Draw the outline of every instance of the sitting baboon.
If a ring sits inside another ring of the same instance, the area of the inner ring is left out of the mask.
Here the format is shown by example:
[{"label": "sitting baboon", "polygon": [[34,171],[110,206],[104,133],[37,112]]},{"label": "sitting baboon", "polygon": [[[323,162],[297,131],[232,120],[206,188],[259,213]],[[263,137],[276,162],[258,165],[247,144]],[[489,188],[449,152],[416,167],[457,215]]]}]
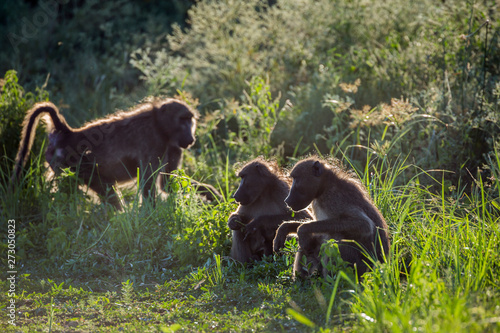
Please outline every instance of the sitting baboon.
[{"label": "sitting baboon", "polygon": [[[197,113],[184,102],[173,99],[165,99],[140,105],[130,112],[119,112],[104,118],[86,124],[80,128],[74,129],[69,126],[54,104],[45,102],[35,104],[25,117],[19,150],[17,156],[12,181],[18,180],[32,145],[39,116],[44,113],[48,114],[46,121],[49,132],[49,142],[45,156],[55,174],[59,174],[62,168],[70,168],[95,192],[117,208],[121,208],[120,200],[113,187],[117,183],[121,183],[136,178],[138,168],[143,182],[143,196],[154,198],[155,194],[156,172],[160,169],[167,174],[178,168],[182,157],[182,148],[189,148],[195,141],[195,133]],[[200,191],[211,191],[217,196],[222,197],[211,185],[198,184]],[[166,180],[163,176],[160,184],[164,187]]]},{"label": "sitting baboon", "polygon": [[[288,222],[283,223],[278,230],[274,243],[274,250],[278,251],[283,245],[288,234],[296,233],[298,237],[299,247],[294,266],[294,273],[298,273],[303,277],[311,274],[320,267],[319,251],[325,240],[332,239],[338,241],[341,257],[346,261],[356,266],[359,277],[366,271],[371,261],[365,256],[365,252],[382,261],[388,253],[390,244],[387,225],[383,217],[371,200],[368,193],[359,180],[345,171],[335,163],[331,164],[326,161],[313,157],[297,163],[289,175],[293,178],[293,183],[289,194],[285,201],[287,205],[295,211],[299,211],[307,207],[312,203],[312,210],[314,221],[302,223]],[[308,267],[303,266],[304,261],[303,255]]]},{"label": "sitting baboon", "polygon": [[241,180],[238,188],[233,197],[239,204],[239,208],[228,218],[228,225],[232,232],[232,240],[231,257],[241,262],[248,262],[261,259],[265,255],[273,255],[273,240],[277,229],[282,222],[293,219],[306,219],[311,217],[307,210],[294,214],[286,205],[284,200],[289,190],[289,185],[280,172],[276,163],[258,158],[244,165],[238,173]]}]

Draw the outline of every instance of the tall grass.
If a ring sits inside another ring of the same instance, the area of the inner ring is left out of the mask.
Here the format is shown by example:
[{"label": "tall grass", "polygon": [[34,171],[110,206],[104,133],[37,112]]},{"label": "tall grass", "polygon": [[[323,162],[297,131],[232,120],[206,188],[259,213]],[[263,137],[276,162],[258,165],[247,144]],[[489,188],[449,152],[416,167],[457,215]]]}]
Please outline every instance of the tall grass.
[{"label": "tall grass", "polygon": [[[67,187],[65,192],[39,191],[40,202],[47,214],[40,223],[26,226],[26,239],[19,241],[21,246],[30,249],[22,256],[44,262],[45,269],[52,272],[62,266],[67,274],[84,274],[102,277],[110,275],[135,286],[153,279],[169,281],[182,272],[192,274],[181,281],[201,290],[208,299],[216,299],[218,293],[240,294],[239,289],[258,282],[260,289],[274,296],[276,289],[290,288],[290,302],[301,302],[303,293],[313,293],[312,299],[303,302],[301,312],[294,307],[286,312],[289,317],[313,329],[336,330],[340,325],[356,332],[403,332],[414,331],[439,332],[462,331],[473,332],[494,331],[500,328],[498,317],[500,272],[498,265],[500,254],[500,233],[499,184],[500,156],[498,150],[491,155],[489,169],[493,177],[484,180],[479,172],[473,186],[453,185],[445,180],[442,170],[424,171],[409,163],[406,158],[391,160],[367,148],[366,165],[357,172],[389,224],[392,245],[385,264],[379,263],[357,283],[352,273],[344,266],[338,265],[330,270],[332,275],[327,278],[291,284],[282,278],[291,272],[292,259],[275,257],[276,262],[264,261],[245,268],[225,258],[229,248],[227,217],[234,208],[232,203],[220,203],[215,206],[204,203],[193,193],[187,176],[173,177],[171,186],[174,191],[154,208],[145,202],[141,205],[134,203],[141,194],[124,194],[129,203],[121,214],[107,209],[104,205],[80,200],[81,195],[77,187]],[[34,232],[45,238],[45,242],[36,242],[28,235]],[[22,220],[26,217],[21,209],[16,218]],[[19,207],[23,206],[23,197],[18,195]],[[355,165],[344,156],[344,163]],[[323,297],[322,306],[315,303]]]},{"label": "tall grass", "polygon": [[[500,257],[500,233],[499,180],[496,176],[500,167],[498,149],[491,157],[490,169],[494,176],[488,180],[482,179],[478,172],[475,185],[470,188],[449,185],[444,179],[442,170],[425,171],[409,164],[403,157],[393,162],[369,152],[366,166],[359,173],[362,180],[369,189],[374,202],[381,210],[389,225],[392,243],[386,264],[376,263],[372,271],[364,275],[359,284],[354,281],[352,272],[341,265],[330,269],[330,276],[322,280],[324,297],[329,300],[327,306],[323,307],[326,319],[324,325],[318,316],[316,324],[303,314],[290,308],[289,315],[298,321],[310,327],[321,327],[327,331],[334,328],[349,326],[354,332],[408,332],[412,331],[435,332],[492,332],[500,329],[500,321],[498,315],[500,291],[500,272],[498,264]],[[336,260],[335,252],[327,251],[331,259]],[[351,162],[345,157],[346,165]],[[408,173],[411,177],[405,178]]]},{"label": "tall grass", "polygon": [[[398,332],[421,331],[429,332],[490,331],[500,328],[500,322],[497,317],[500,271],[497,263],[500,256],[500,211],[496,205],[498,198],[498,177],[486,182],[478,175],[477,184],[472,189],[458,188],[448,188],[442,177],[442,171],[428,172],[421,171],[415,176],[398,185],[396,179],[403,176],[407,167],[403,160],[392,164],[382,159],[368,164],[362,180],[370,187],[374,200],[389,223],[392,242],[388,263],[377,265],[374,271],[364,276],[364,280],[355,293],[351,309],[358,317],[356,331],[379,332]],[[423,186],[418,179],[430,177],[440,188],[439,192],[433,191],[437,187]],[[499,170],[497,151],[491,169]]]}]

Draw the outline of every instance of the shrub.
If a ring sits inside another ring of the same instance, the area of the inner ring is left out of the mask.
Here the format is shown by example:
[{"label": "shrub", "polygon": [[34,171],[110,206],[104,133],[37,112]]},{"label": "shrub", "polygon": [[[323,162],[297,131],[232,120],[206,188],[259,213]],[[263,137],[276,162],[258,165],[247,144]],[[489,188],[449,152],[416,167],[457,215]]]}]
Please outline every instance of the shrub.
[{"label": "shrub", "polygon": [[[398,0],[382,2],[362,1],[279,1],[270,7],[267,1],[255,0],[244,3],[232,0],[200,2],[189,10],[190,26],[184,30],[177,25],[168,37],[168,43],[159,43],[161,51],[155,54],[145,49],[139,52],[145,61],[132,63],[143,72],[145,81],[151,92],[164,92],[181,88],[199,98],[203,113],[213,112],[215,101],[234,99],[238,103],[245,101],[245,82],[254,77],[269,77],[274,97],[281,91],[281,105],[287,105],[287,113],[274,130],[274,146],[286,141],[285,156],[304,153],[316,149],[324,153],[355,145],[391,148],[393,155],[413,153],[416,161],[457,170],[461,168],[451,151],[460,151],[462,161],[469,160],[469,168],[480,166],[484,161],[484,154],[491,150],[495,134],[500,132],[496,115],[498,100],[495,94],[498,75],[498,22],[490,4],[446,3],[423,1],[411,6]],[[411,109],[411,115],[394,122],[385,111],[405,114]],[[351,104],[340,113],[339,105],[331,105],[330,100]],[[356,98],[351,91],[343,91],[347,84],[356,85]],[[235,104],[227,103],[222,111],[229,115]],[[393,142],[403,133],[407,133],[405,142]],[[380,123],[358,122],[367,117]],[[492,16],[489,23],[483,24],[488,16]],[[218,126],[227,126],[225,119]],[[246,134],[234,131],[235,136]]]},{"label": "shrub", "polygon": [[[32,107],[34,103],[48,100],[48,93],[45,89],[45,85],[40,88],[36,88],[35,93],[30,92],[26,93],[23,88],[18,82],[17,74],[15,70],[6,71],[4,78],[0,80],[0,142],[2,142],[2,149],[4,153],[4,159],[1,165],[2,170],[1,175],[9,175],[13,167],[13,162],[16,156],[19,145],[20,135],[22,128],[22,123],[28,109]],[[37,135],[34,146],[39,148],[43,139],[42,135]],[[38,134],[43,130],[39,129]]]}]

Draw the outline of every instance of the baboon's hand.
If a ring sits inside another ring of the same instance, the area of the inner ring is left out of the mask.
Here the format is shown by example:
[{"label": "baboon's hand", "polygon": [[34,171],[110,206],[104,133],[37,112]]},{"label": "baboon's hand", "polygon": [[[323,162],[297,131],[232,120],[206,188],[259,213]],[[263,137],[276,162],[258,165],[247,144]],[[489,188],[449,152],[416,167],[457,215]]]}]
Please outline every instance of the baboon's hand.
[{"label": "baboon's hand", "polygon": [[282,232],[280,233],[278,228],[278,231],[273,241],[273,250],[274,252],[278,252],[283,248],[286,241],[287,234],[286,236],[286,234]]},{"label": "baboon's hand", "polygon": [[241,216],[237,214],[232,214],[229,219],[228,222],[228,227],[233,230],[237,230],[241,229],[245,225]]},{"label": "baboon's hand", "polygon": [[302,222],[294,221],[290,221],[292,222],[285,222],[281,224],[276,233],[276,235],[273,242],[273,248],[274,252],[278,252],[281,248],[283,248],[286,241],[287,236],[290,234],[295,234],[300,227],[302,226]]}]

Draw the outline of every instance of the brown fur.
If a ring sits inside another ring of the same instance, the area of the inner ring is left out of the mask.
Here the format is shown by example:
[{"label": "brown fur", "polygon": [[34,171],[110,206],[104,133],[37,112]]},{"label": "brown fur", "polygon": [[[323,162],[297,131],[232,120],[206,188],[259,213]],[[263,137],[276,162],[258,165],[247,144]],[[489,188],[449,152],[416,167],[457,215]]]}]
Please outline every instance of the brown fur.
[{"label": "brown fur", "polygon": [[[339,247],[342,258],[346,261],[356,266],[359,277],[368,269],[370,261],[360,250],[356,243],[380,261],[384,261],[384,255],[388,255],[390,243],[388,235],[388,227],[383,217],[371,200],[368,193],[360,181],[335,164],[332,164],[314,157],[303,160],[295,165],[290,175],[293,179],[292,187],[288,196],[285,201],[294,211],[300,211],[311,204],[315,221],[299,224],[292,222],[283,223],[277,232],[276,238],[274,242],[274,250],[279,250],[288,234],[296,232],[298,237],[300,249],[297,254],[293,271],[303,276],[311,274],[320,267],[319,251],[322,243],[329,239],[339,240]],[[308,268],[303,267],[303,256],[306,257]]]},{"label": "brown fur", "polygon": [[234,195],[235,200],[240,204],[237,210],[229,216],[228,225],[233,234],[232,239],[231,257],[241,262],[246,262],[262,259],[263,255],[272,255],[272,245],[276,230],[283,221],[294,219],[301,219],[310,218],[309,214],[305,211],[292,217],[293,213],[283,202],[289,191],[289,185],[286,179],[280,172],[276,163],[267,161],[261,158],[249,162],[242,167],[238,174],[241,179],[240,184]]},{"label": "brown fur", "polygon": [[[46,160],[57,175],[62,169],[69,168],[77,173],[79,178],[94,191],[117,208],[121,209],[121,203],[113,187],[117,183],[121,183],[136,178],[138,167],[143,185],[143,196],[155,198],[156,171],[160,169],[167,174],[178,168],[182,158],[182,148],[189,148],[195,141],[194,133],[196,126],[197,113],[183,102],[173,99],[166,99],[140,105],[130,112],[119,112],[102,119],[96,120],[76,129],[70,127],[55,105],[49,102],[37,103],[27,114],[24,121],[19,151],[16,159],[13,180],[18,180],[29,153],[39,116],[48,113],[49,143],[46,153]],[[161,179],[161,189],[166,183],[168,176]],[[201,191],[205,189],[201,183]]]}]

